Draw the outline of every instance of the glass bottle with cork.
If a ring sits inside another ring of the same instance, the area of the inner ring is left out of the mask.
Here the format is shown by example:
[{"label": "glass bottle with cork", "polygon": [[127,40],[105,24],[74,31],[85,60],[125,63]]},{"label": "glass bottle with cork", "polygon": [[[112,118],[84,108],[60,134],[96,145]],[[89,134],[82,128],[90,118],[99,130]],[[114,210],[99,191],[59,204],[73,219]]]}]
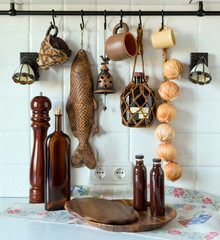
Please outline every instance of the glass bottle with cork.
[{"label": "glass bottle with cork", "polygon": [[153,167],[150,172],[150,203],[151,215],[154,216],[164,216],[165,214],[165,204],[164,185],[164,174],[163,170],[161,166],[161,159],[157,158],[154,158],[153,161]]},{"label": "glass bottle with cork", "polygon": [[[134,91],[134,94],[129,94],[126,100],[130,107],[130,110],[136,122],[137,122],[141,121],[148,113],[147,120],[148,124],[150,124],[153,120],[153,116],[151,111],[150,113],[151,106],[153,105],[154,101],[153,97],[151,96],[146,88],[144,90],[142,94],[139,87],[136,87]],[[144,79],[144,73],[142,72],[135,72],[134,75],[134,80],[135,84],[143,84],[145,80]],[[145,127],[146,125],[145,121],[142,121],[141,125],[140,123],[140,127]],[[127,121],[130,119],[130,115],[128,111],[126,115]],[[135,126],[135,123],[131,120],[129,124],[129,126]],[[141,110],[138,109],[142,106]],[[146,100],[147,98],[148,100],[147,102]]]},{"label": "glass bottle with cork", "polygon": [[143,211],[147,210],[147,171],[143,160],[144,156],[142,155],[136,155],[136,164],[133,170],[133,206],[135,210],[139,211]]},{"label": "glass bottle with cork", "polygon": [[56,109],[55,120],[55,131],[47,137],[46,142],[46,162],[45,171],[46,169],[45,176],[45,209],[49,211],[60,210],[64,209],[64,205],[66,201],[70,200],[70,139],[66,134],[62,132],[62,128],[61,117],[62,119],[61,109]]}]

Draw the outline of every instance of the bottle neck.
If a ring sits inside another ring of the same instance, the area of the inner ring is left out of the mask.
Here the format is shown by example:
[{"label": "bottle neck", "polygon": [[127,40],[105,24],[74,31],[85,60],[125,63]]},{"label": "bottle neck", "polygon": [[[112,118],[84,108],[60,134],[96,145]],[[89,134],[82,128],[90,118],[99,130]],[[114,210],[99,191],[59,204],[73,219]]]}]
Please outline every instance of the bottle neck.
[{"label": "bottle neck", "polygon": [[61,119],[62,115],[55,115],[55,131],[62,131],[62,123]]},{"label": "bottle neck", "polygon": [[153,167],[156,168],[160,168],[161,167],[161,163],[153,163]]},{"label": "bottle neck", "polygon": [[143,165],[144,161],[143,163],[143,159],[138,159],[140,160],[136,160],[136,165]]},{"label": "bottle neck", "polygon": [[135,75],[134,80],[136,84],[140,84],[143,83],[143,78],[140,76],[136,76]]}]

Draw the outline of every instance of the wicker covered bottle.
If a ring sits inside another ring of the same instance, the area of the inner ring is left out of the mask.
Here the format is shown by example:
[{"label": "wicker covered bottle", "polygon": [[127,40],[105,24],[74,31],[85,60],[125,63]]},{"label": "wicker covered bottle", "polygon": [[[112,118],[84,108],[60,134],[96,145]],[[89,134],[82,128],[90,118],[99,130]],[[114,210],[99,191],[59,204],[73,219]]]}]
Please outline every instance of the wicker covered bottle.
[{"label": "wicker covered bottle", "polygon": [[45,177],[46,177],[45,182],[45,209],[49,211],[56,210],[60,210],[64,209],[64,205],[66,201],[70,200],[70,140],[68,136],[62,132],[61,127],[61,119],[62,115],[60,109],[57,109],[55,116],[55,131],[47,137],[46,144],[46,165],[45,170],[46,168]]}]

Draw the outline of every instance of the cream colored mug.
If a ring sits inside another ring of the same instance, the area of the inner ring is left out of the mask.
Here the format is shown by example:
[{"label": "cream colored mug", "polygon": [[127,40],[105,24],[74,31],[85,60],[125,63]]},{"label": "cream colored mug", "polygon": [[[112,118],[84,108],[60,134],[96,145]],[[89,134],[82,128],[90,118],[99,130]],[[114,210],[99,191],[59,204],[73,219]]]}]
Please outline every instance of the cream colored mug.
[{"label": "cream colored mug", "polygon": [[172,29],[168,29],[167,26],[164,25],[164,27],[163,31],[161,26],[158,30],[158,32],[152,34],[151,37],[152,44],[155,49],[162,49],[171,47],[176,45],[176,40],[174,32]]}]

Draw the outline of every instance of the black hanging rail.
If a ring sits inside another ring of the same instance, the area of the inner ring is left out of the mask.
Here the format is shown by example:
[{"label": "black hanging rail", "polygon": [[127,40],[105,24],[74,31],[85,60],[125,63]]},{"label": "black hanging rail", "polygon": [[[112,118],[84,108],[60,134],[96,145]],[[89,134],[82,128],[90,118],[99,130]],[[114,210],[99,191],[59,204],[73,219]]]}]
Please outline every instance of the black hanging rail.
[{"label": "black hanging rail", "polygon": [[[205,11],[203,8],[203,1],[199,2],[199,7],[198,11],[163,11],[163,15],[166,16],[200,16],[198,17],[207,16],[220,16],[220,11]],[[7,15],[11,16],[24,15],[51,15],[52,11],[34,11],[30,10],[26,11],[21,10],[17,11],[14,6],[14,3],[10,3],[10,10],[6,11],[4,10],[5,11],[0,10],[0,15]],[[83,15],[86,16],[105,16],[103,15],[110,16],[116,16],[121,15],[121,11],[83,11]],[[81,11],[54,11],[54,13],[57,17],[58,15],[62,16],[79,16],[81,15]],[[141,11],[141,16],[160,16],[162,15],[162,11]],[[139,16],[140,12],[138,11],[123,11],[123,16]]]}]

